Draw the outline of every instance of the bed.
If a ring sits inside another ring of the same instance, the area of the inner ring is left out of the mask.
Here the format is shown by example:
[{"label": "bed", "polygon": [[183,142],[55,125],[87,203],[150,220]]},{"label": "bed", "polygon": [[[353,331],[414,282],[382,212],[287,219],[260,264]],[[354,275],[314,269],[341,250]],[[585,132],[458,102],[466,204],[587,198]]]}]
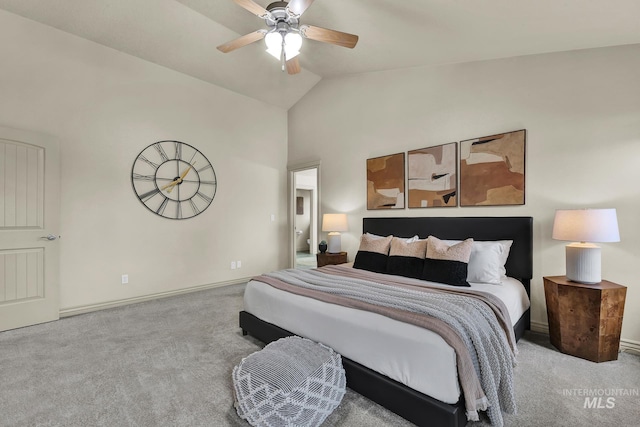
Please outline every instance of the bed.
[{"label": "bed", "polygon": [[[435,356],[429,356],[430,364],[424,364],[431,372],[408,373],[397,370],[397,365],[407,365],[406,354],[414,355],[418,353],[416,347],[407,347],[411,350],[388,354],[383,351],[393,351],[403,345],[415,346],[422,351],[432,344],[434,348],[440,345],[437,338],[410,325],[402,325],[400,330],[383,323],[376,324],[378,315],[359,313],[362,317],[352,323],[373,325],[373,347],[365,352],[380,356],[363,360],[355,349],[345,348],[345,338],[336,334],[335,330],[345,330],[352,341],[358,341],[358,348],[367,348],[366,336],[372,334],[371,330],[359,332],[353,325],[340,323],[342,308],[298,296],[292,298],[270,288],[267,284],[251,281],[245,292],[245,310],[240,313],[240,326],[245,334],[249,334],[266,343],[289,335],[300,335],[323,342],[342,353],[348,387],[418,425],[461,426],[466,425],[465,406],[455,373],[445,374],[449,368],[443,368],[437,363],[440,359],[445,362],[452,356],[444,349]],[[429,217],[425,218],[363,218],[363,233],[409,237],[416,235],[422,238],[432,235],[441,239],[462,240],[470,237],[478,241],[513,240],[505,266],[507,275],[513,280],[514,289],[519,286],[524,289],[526,303],[521,304],[520,308],[509,309],[515,337],[519,339],[530,326],[528,299],[532,269],[532,217]],[[376,343],[384,342],[386,349],[375,347]],[[507,292],[510,286],[503,286],[501,291]],[[430,379],[441,374],[445,378]],[[436,384],[437,390],[428,389]]]}]

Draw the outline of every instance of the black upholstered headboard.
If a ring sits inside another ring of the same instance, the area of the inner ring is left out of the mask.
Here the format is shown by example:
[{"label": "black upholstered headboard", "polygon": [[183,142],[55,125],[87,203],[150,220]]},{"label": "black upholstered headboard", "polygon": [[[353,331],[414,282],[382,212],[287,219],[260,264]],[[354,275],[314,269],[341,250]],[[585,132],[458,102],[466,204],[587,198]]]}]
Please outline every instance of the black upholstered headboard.
[{"label": "black upholstered headboard", "polygon": [[396,218],[375,217],[377,218],[363,218],[363,231],[379,235],[392,235],[400,237],[411,237],[417,234],[421,239],[432,235],[441,239],[462,240],[470,237],[476,240],[514,240],[505,266],[508,276],[521,280],[529,293],[530,283],[533,272],[533,234],[532,229],[533,219],[529,217],[414,217]]}]

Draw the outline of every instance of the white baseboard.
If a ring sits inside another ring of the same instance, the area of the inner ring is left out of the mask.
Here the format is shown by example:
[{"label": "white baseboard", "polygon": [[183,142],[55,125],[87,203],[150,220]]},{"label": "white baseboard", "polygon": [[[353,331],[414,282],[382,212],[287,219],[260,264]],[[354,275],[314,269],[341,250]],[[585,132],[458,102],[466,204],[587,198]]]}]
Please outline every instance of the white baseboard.
[{"label": "white baseboard", "polygon": [[621,339],[620,342],[620,351],[622,352],[626,352],[638,355],[640,355],[640,342],[634,341],[633,340]]},{"label": "white baseboard", "polygon": [[545,334],[549,335],[548,324],[540,322],[532,321],[530,323],[531,327],[531,331]]},{"label": "white baseboard", "polygon": [[86,313],[142,302],[194,292],[248,282],[251,278],[242,278],[229,281],[197,286],[171,291],[163,292],[137,297],[100,303],[63,309],[59,311],[60,318],[73,316]]},{"label": "white baseboard", "polygon": [[[620,339],[620,352],[626,352],[640,355],[640,342],[635,341],[626,339]],[[531,321],[531,331],[541,333],[548,335],[549,333],[548,324],[546,323]]]}]

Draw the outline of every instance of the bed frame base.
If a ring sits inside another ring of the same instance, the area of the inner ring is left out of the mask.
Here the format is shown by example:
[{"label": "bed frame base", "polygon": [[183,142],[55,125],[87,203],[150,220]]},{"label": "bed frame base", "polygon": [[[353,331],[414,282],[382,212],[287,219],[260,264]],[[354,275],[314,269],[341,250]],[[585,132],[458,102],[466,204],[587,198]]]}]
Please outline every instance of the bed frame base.
[{"label": "bed frame base", "polygon": [[[343,366],[345,370],[347,386],[353,390],[419,426],[463,427],[467,424],[464,405],[461,401],[453,405],[444,403],[416,391],[400,383],[347,358],[342,357]],[[265,343],[271,342],[284,337],[296,335],[275,325],[266,322],[245,311],[241,311],[239,318],[240,326],[244,335],[248,334]]]},{"label": "bed frame base", "polygon": [[[464,403],[460,401],[454,405],[444,403],[421,393],[347,358],[341,357],[346,375],[347,386],[353,390],[419,426],[426,426],[461,427],[467,424]],[[245,311],[240,311],[239,316],[239,322],[243,335],[248,334],[265,343],[269,343],[284,337],[296,335],[284,329],[264,321]],[[515,337],[518,341],[529,328],[530,320],[528,309],[514,326]]]}]

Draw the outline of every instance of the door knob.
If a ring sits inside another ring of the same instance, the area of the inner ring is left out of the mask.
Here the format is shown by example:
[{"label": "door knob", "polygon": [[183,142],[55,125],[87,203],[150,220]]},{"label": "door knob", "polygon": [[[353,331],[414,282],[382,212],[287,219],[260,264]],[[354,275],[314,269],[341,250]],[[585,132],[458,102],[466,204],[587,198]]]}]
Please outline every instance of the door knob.
[{"label": "door knob", "polygon": [[45,239],[51,241],[53,241],[57,239],[59,237],[52,234],[50,234],[46,236],[43,236],[39,239]]}]

